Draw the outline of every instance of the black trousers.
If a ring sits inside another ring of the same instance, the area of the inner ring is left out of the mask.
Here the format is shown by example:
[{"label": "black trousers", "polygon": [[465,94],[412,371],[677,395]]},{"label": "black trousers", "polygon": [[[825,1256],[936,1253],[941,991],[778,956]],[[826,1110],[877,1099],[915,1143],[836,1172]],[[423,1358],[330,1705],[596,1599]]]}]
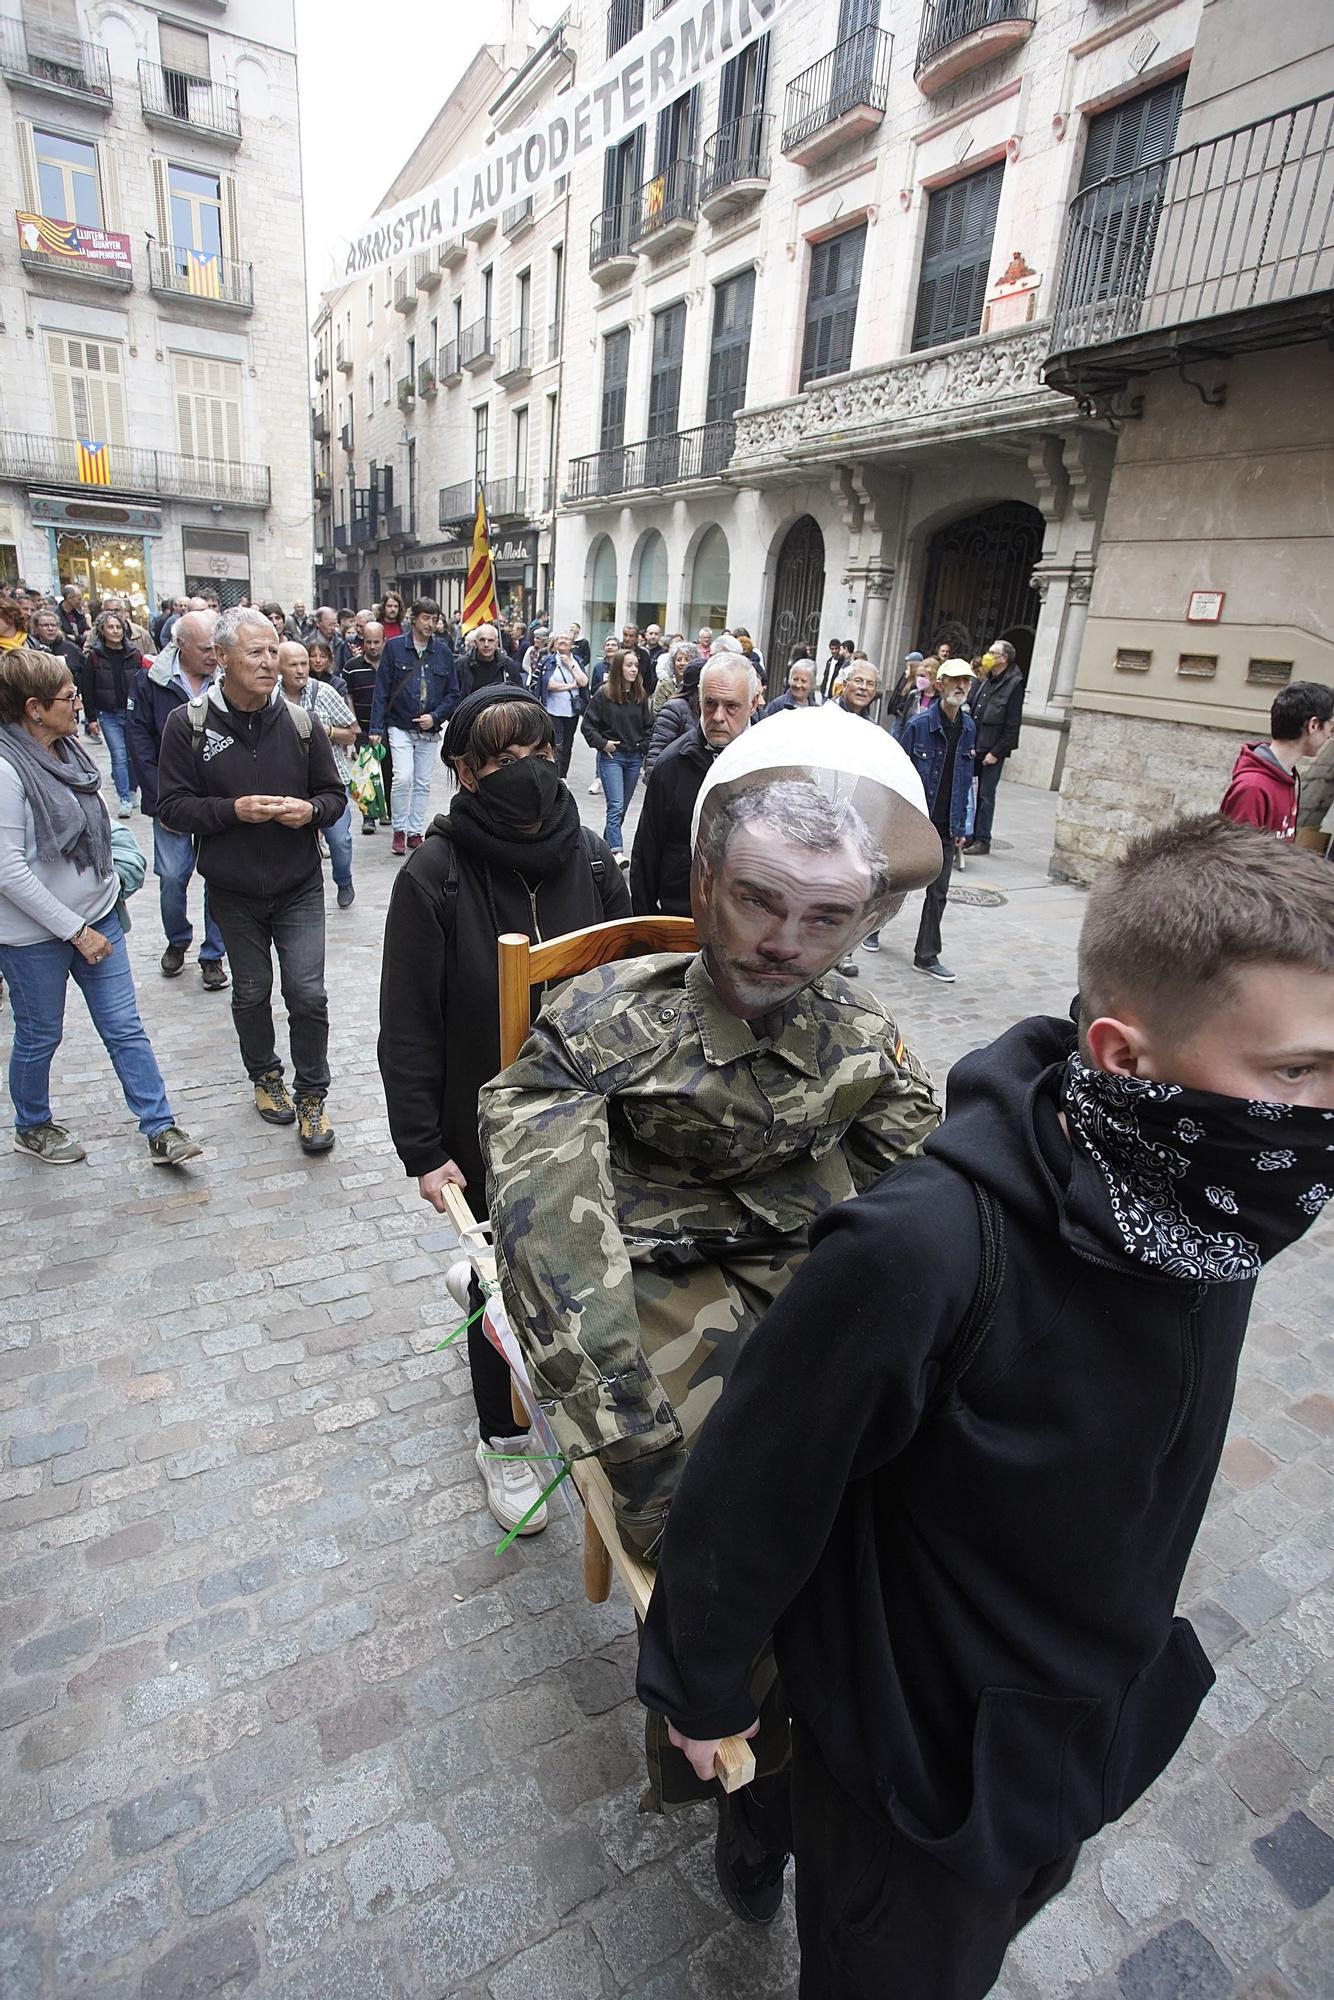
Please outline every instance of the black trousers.
[{"label": "black trousers", "polygon": [[[471,1380],[481,1439],[523,1436],[527,1427],[515,1421],[510,1393],[511,1375],[508,1365],[487,1338],[478,1318],[468,1327],[466,1336]],[[482,1295],[474,1277],[470,1284],[468,1298],[468,1314],[472,1314],[483,1305]]]},{"label": "black trousers", "polygon": [[232,973],[232,1013],[244,1066],[252,1081],[282,1066],[277,1055],[272,1009],[273,956],[276,951],[282,995],[288,1012],[291,1056],[297,1095],[324,1097],[329,1087],[327,997],[325,987],[325,917],[323,876],[317,873],[309,884],[276,898],[249,898],[214,889],[210,891],[211,912],[222,934]]},{"label": "black trousers", "polygon": [[937,878],[927,887],[914,950],[914,958],[917,964],[927,964],[939,957],[941,949],[941,924],[951,884],[953,861],[953,842],[947,835],[941,834],[944,847],[943,864]]},{"label": "black trousers", "polygon": [[555,731],[560,775],[564,780],[568,775],[579,720],[577,716],[552,715],[551,719]]},{"label": "black trousers", "polygon": [[796,1911],[801,1954],[800,2000],[982,2000],[995,1984],[1010,1940],[1071,1878],[1079,1847],[1035,1874],[1019,1896],[990,1895],[971,1886],[897,1833],[887,1821],[869,1814],[838,1786],[821,1762],[813,1737],[799,1718],[793,1720],[792,1816],[796,1874]]}]

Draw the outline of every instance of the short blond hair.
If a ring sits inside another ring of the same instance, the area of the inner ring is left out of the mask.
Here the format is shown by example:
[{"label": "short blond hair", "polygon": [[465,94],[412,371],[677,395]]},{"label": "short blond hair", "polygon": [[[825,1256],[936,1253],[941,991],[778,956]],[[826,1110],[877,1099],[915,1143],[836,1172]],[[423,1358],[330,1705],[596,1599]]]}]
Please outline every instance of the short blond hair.
[{"label": "short blond hair", "polygon": [[28,646],[10,650],[0,655],[0,724],[22,723],[28,700],[36,699],[44,706],[50,706],[67,682],[72,683],[73,677],[65,660],[43,650]]}]

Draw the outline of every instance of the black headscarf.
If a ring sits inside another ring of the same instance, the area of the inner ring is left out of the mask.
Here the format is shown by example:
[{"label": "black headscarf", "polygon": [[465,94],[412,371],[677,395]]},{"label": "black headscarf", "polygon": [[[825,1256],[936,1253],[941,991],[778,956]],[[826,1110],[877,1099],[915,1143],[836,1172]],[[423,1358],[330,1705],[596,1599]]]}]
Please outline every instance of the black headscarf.
[{"label": "black headscarf", "polygon": [[[522,833],[496,822],[479,794],[460,788],[451,803],[448,819],[450,836],[459,848],[485,867],[498,866],[513,869],[529,882],[545,881],[569,865],[579,838],[580,822],[577,804],[565,784],[560,783],[552,809],[532,833]],[[529,691],[511,686],[492,685],[475,690],[458,704],[448,722],[442,744],[442,759],[451,764],[468,752],[475,723],[483,711],[498,704],[530,704],[544,714],[541,702]]]}]

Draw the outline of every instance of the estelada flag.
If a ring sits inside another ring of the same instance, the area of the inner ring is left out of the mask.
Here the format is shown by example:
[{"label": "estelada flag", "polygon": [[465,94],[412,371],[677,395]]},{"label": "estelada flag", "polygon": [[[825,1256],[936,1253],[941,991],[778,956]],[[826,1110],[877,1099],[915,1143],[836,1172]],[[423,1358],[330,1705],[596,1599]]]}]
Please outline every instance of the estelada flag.
[{"label": "estelada flag", "polygon": [[105,487],[109,487],[111,483],[108,446],[104,443],[79,438],[77,442],[78,477],[82,483]]},{"label": "estelada flag", "polygon": [[498,610],[483,491],[479,486],[471,557],[467,575],[461,624],[465,634],[484,622],[497,623]]},{"label": "estelada flag", "polygon": [[217,299],[221,296],[219,261],[216,253],[203,253],[191,248],[185,251],[187,291],[194,296]]}]

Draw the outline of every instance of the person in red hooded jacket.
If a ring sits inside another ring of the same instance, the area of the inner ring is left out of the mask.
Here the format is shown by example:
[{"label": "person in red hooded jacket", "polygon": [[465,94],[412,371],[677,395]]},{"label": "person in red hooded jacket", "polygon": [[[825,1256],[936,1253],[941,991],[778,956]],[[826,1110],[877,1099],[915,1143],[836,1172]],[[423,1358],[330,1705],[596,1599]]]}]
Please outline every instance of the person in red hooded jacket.
[{"label": "person in red hooded jacket", "polygon": [[1297,682],[1281,690],[1271,707],[1271,741],[1244,745],[1238,755],[1229,784],[1219,807],[1222,816],[1269,831],[1286,840],[1293,839],[1300,787],[1296,769],[1299,760],[1314,757],[1334,733],[1334,689],[1316,682]]}]

